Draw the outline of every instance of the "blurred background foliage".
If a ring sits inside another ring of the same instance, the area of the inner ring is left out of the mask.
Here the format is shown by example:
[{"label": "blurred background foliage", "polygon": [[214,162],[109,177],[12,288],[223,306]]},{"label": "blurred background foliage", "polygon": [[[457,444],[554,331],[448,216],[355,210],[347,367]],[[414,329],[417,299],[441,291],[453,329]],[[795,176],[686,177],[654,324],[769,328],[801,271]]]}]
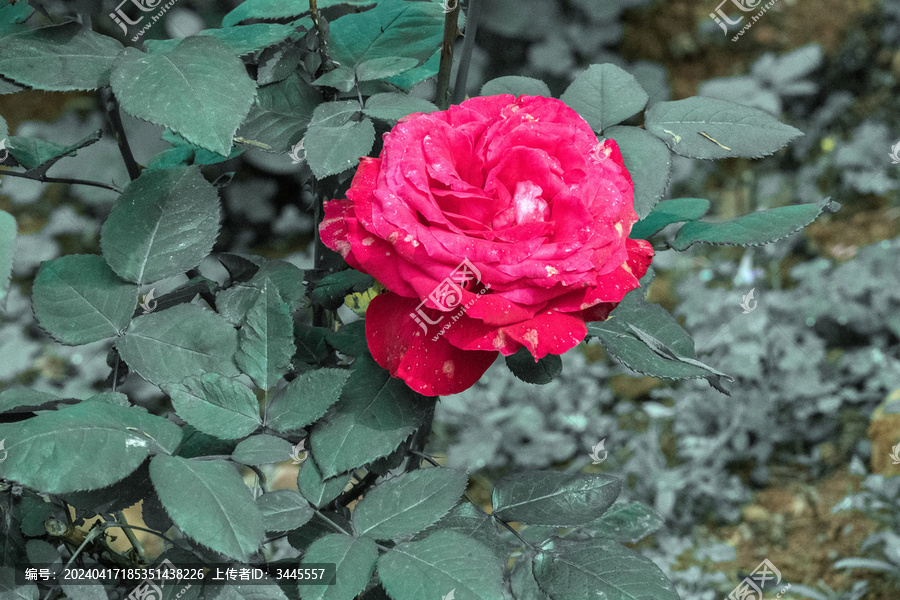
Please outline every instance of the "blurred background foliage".
[{"label": "blurred background foliage", "polygon": [[[785,150],[763,160],[690,161],[675,156],[668,197],[704,197],[712,201],[712,216],[727,218],[761,209],[834,197],[844,207],[788,239],[759,249],[697,247],[678,255],[659,247],[649,299],[672,309],[695,339],[699,359],[735,377],[726,398],[701,381],[674,383],[635,375],[607,358],[598,344],[589,342],[563,357],[563,374],[545,386],[527,385],[498,364],[472,390],[441,400],[429,449],[440,460],[473,472],[472,496],[483,499],[496,477],[520,468],[582,468],[625,477],[629,496],[655,508],[666,527],[640,545],[676,583],[685,600],[722,598],[765,557],[795,586],[783,598],[896,600],[900,592],[900,469],[888,456],[900,439],[900,170],[889,154],[900,137],[900,5],[896,0],[780,0],[735,43],[709,17],[716,0],[478,0],[480,15],[468,92],[475,95],[485,81],[508,74],[543,78],[556,96],[588,64],[610,62],[632,71],[655,101],[701,95],[728,99],[767,111],[806,133]],[[5,178],[0,185],[0,208],[15,215],[19,228],[13,286],[0,319],[0,386],[25,385],[77,398],[99,391],[109,372],[102,344],[69,348],[50,343],[33,321],[29,288],[40,262],[65,254],[98,252],[99,229],[116,196],[110,191]],[[222,173],[237,173],[222,195],[226,219],[215,251],[252,252],[311,267],[313,189],[308,171],[286,157],[250,150],[222,164]],[[106,126],[92,94],[24,92],[0,96],[0,109],[15,134],[70,144]],[[113,137],[108,135],[88,150],[55,166],[51,175],[124,183],[128,180]],[[218,24],[237,1],[180,0],[149,37],[180,37]],[[140,163],[168,147],[157,127],[125,117],[129,139]],[[124,391],[147,406],[165,401],[134,377]],[[41,2],[50,14],[78,14],[88,0]],[[603,439],[608,456],[595,465],[588,452]],[[426,80],[413,93],[432,99],[435,82]],[[110,19],[97,19],[95,30],[119,35]],[[740,306],[752,289],[757,306],[747,313]],[[203,271],[220,268],[210,260]]]}]

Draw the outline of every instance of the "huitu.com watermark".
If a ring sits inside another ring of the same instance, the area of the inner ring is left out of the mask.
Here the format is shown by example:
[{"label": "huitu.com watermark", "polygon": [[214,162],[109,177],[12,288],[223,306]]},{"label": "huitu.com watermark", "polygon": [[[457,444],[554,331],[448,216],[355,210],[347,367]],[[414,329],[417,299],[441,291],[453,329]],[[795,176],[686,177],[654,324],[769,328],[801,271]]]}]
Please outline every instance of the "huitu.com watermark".
[{"label": "huitu.com watermark", "polygon": [[[728,596],[728,600],[761,600],[763,596],[763,591],[768,582],[772,582],[768,587],[773,588],[781,583],[782,577],[780,572],[768,559],[764,559],[749,576],[745,577],[741,582]],[[778,593],[774,598],[776,600],[782,597],[791,586],[791,584],[786,584]]]},{"label": "huitu.com watermark", "polygon": [[428,335],[428,325],[438,325],[444,320],[446,315],[441,316],[433,321],[422,309],[428,299],[442,312],[448,312],[460,306],[457,312],[449,316],[449,320],[442,327],[439,332],[432,337],[432,341],[437,341],[465,312],[477,299],[477,297],[462,306],[463,292],[463,286],[472,281],[483,284],[483,288],[476,293],[480,296],[490,291],[490,284],[481,283],[481,273],[468,259],[464,259],[447,278],[441,281],[429,295],[427,299],[422,301],[410,315],[422,329],[424,333]]},{"label": "huitu.com watermark", "polygon": [[[126,35],[130,35],[129,26],[133,27],[139,25],[149,15],[150,21],[145,23],[132,37],[130,41],[137,42],[178,0],[170,0],[163,5],[163,0],[123,0],[109,16],[120,26]],[[128,12],[138,16],[135,20],[129,16]],[[132,4],[141,12],[136,12],[131,8]],[[156,11],[154,15],[140,14]]]},{"label": "huitu.com watermark", "polygon": [[743,296],[742,301],[740,305],[743,310],[743,314],[748,314],[756,308],[758,303],[756,299],[754,298],[755,288],[752,288],[748,293]]},{"label": "huitu.com watermark", "polygon": [[770,0],[763,6],[763,0],[723,0],[716,9],[710,16],[723,30],[727,35],[729,32],[728,25],[739,25],[744,19],[743,15],[734,20],[727,14],[723,11],[722,6],[730,3],[743,12],[747,13],[756,12],[756,14],[749,15],[750,19],[732,38],[732,42],[736,41],[759,20],[766,11],[773,6],[779,0]]}]

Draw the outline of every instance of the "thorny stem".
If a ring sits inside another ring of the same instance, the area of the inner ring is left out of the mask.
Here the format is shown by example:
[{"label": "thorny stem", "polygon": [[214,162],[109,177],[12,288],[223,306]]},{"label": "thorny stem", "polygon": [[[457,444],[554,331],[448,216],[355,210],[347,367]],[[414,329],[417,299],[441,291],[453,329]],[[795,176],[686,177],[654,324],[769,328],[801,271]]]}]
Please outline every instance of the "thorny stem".
[{"label": "thorny stem", "polygon": [[318,10],[317,4],[317,0],[310,0],[310,12],[316,31],[319,44],[319,51],[321,55],[323,68],[326,73],[333,70],[337,67],[330,56],[327,45],[326,38]]},{"label": "thorny stem", "polygon": [[[200,285],[198,292],[203,300],[214,310],[216,310],[216,296],[204,285]],[[187,271],[185,274],[189,281],[195,279],[201,278],[203,277],[198,268],[194,268]]]},{"label": "thorny stem", "polygon": [[331,508],[338,506],[346,507],[351,501],[357,498],[371,487],[379,477],[375,472],[369,472],[350,490],[342,493],[327,506]]},{"label": "thorny stem", "polygon": [[49,177],[45,175],[36,175],[25,172],[20,172],[0,170],[0,176],[9,176],[16,177],[38,181],[44,183],[59,183],[77,185],[83,185],[102,188],[121,194],[124,190],[114,185],[100,182],[71,178],[61,178]]},{"label": "thorny stem", "polygon": [[453,97],[452,101],[455,105],[461,103],[465,98],[466,94],[468,73],[474,49],[477,30],[477,12],[476,7],[479,0],[468,0],[467,4],[465,34],[457,76],[456,82],[453,89]]},{"label": "thorny stem", "polygon": [[[424,450],[427,438],[432,430],[435,411],[435,405],[431,405],[423,421],[422,425],[418,427],[412,435],[409,444],[409,453],[419,454]],[[409,460],[404,471],[409,472],[418,469],[421,461],[415,461]]]},{"label": "thorny stem", "polygon": [[460,8],[459,0],[455,0],[456,4],[445,16],[443,39],[440,51],[440,64],[438,73],[436,103],[440,110],[447,110],[450,105],[450,92],[449,87],[452,65],[453,45],[460,32],[457,25]]},{"label": "thorny stem", "polygon": [[115,514],[117,524],[125,525],[122,529],[138,556],[141,563],[145,563],[145,549],[141,543],[134,534],[132,530],[128,527],[128,523],[123,511],[117,511]]},{"label": "thorny stem", "polygon": [[105,90],[104,97],[104,103],[107,114],[113,127],[120,152],[129,174],[131,180],[137,179],[140,175],[140,168],[134,157],[127,139],[119,110],[119,105],[111,90]]}]

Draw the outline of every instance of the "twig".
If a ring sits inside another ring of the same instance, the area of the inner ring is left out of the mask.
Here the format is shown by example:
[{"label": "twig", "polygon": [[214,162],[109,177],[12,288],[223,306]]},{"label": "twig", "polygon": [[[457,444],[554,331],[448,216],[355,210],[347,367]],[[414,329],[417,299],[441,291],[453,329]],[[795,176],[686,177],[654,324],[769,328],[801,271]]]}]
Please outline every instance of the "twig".
[{"label": "twig", "polygon": [[318,11],[317,0],[310,0],[310,13],[316,30],[319,43],[319,51],[321,55],[323,71],[328,72],[333,70],[337,67],[331,58],[328,49],[324,30],[321,23],[321,19]]},{"label": "twig", "polygon": [[443,39],[440,51],[440,64],[438,73],[436,103],[441,111],[450,107],[450,95],[449,86],[452,67],[453,47],[455,40],[459,35],[458,22],[458,17],[460,9],[459,0],[457,0],[454,8],[445,14]]},{"label": "twig", "polygon": [[352,500],[357,498],[371,487],[379,477],[375,472],[369,472],[349,491],[343,492],[328,505],[329,509],[338,506],[346,507]]},{"label": "twig", "polygon": [[195,279],[200,279],[199,293],[202,299],[214,310],[216,310],[216,299],[215,295],[204,282],[204,278],[198,268],[194,268],[187,271],[185,274],[188,278],[189,282]]},{"label": "twig", "polygon": [[123,531],[136,552],[141,563],[146,563],[145,554],[145,549],[129,527],[127,527],[128,523],[123,511],[117,511],[115,514],[117,524],[124,524]]},{"label": "twig", "polygon": [[59,183],[77,185],[83,185],[97,187],[113,191],[120,194],[124,191],[115,185],[92,181],[72,178],[58,178],[31,174],[27,172],[18,172],[14,171],[0,170],[0,176],[9,176],[38,181],[44,183]]},{"label": "twig", "polygon": [[474,49],[477,30],[477,10],[478,0],[468,0],[466,15],[466,20],[465,33],[459,66],[455,85],[453,89],[453,104],[459,104],[464,100],[466,95],[468,73]]},{"label": "twig", "polygon": [[137,179],[140,175],[140,168],[134,157],[127,139],[119,110],[119,105],[111,90],[106,90],[104,96],[104,103],[106,111],[114,130],[119,149],[124,161],[131,180]]}]

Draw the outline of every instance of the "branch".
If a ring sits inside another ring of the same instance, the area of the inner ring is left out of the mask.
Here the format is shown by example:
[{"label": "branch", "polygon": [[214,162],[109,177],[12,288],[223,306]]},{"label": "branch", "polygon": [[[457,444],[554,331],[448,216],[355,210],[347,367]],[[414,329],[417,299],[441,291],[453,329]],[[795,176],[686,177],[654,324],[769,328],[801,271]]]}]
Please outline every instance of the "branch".
[{"label": "branch", "polygon": [[316,30],[319,43],[319,50],[322,60],[322,66],[325,72],[333,71],[336,67],[334,62],[331,58],[328,49],[324,29],[321,23],[321,19],[318,11],[317,0],[310,0],[310,10],[312,19]]},{"label": "branch", "polygon": [[104,106],[114,130],[119,149],[124,161],[131,180],[137,179],[141,172],[140,168],[133,155],[127,139],[119,110],[119,105],[111,90],[107,89],[104,92]]},{"label": "branch", "polygon": [[464,100],[466,95],[468,73],[473,53],[477,31],[477,14],[476,7],[478,4],[478,0],[468,0],[466,15],[466,25],[461,58],[457,75],[457,79],[453,91],[453,104],[459,104]]},{"label": "branch", "polygon": [[457,25],[460,8],[459,0],[455,0],[455,5],[453,9],[446,13],[444,25],[443,39],[440,51],[440,62],[437,85],[436,103],[440,110],[447,110],[450,105],[450,95],[449,86],[452,66],[453,48],[454,43],[460,32]]},{"label": "branch", "polygon": [[124,191],[115,185],[86,180],[70,178],[61,178],[49,177],[45,175],[37,175],[26,172],[21,172],[0,170],[0,175],[16,177],[38,181],[44,183],[59,183],[77,185],[83,185],[97,187],[113,191],[120,194]]},{"label": "branch", "polygon": [[350,490],[342,493],[325,508],[332,510],[337,506],[346,507],[352,501],[367,491],[375,482],[379,477],[375,472],[370,472]]},{"label": "branch", "polygon": [[134,532],[128,527],[128,523],[123,511],[117,511],[114,516],[116,517],[116,523],[126,525],[122,529],[137,555],[139,560],[142,564],[146,562],[145,549],[141,543],[134,534]]}]

